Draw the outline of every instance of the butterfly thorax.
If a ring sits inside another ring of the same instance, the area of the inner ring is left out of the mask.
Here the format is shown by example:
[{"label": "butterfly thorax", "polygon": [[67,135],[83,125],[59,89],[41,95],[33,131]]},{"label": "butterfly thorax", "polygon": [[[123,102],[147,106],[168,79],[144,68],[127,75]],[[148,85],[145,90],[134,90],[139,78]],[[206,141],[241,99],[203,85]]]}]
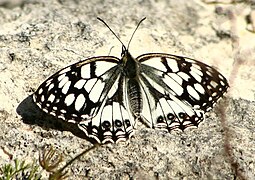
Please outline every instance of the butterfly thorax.
[{"label": "butterfly thorax", "polygon": [[123,64],[123,71],[124,75],[128,78],[136,78],[136,77],[139,72],[139,63],[136,59],[132,57],[130,53],[129,54],[128,50],[125,50],[123,53],[121,60],[123,61],[121,61]]}]

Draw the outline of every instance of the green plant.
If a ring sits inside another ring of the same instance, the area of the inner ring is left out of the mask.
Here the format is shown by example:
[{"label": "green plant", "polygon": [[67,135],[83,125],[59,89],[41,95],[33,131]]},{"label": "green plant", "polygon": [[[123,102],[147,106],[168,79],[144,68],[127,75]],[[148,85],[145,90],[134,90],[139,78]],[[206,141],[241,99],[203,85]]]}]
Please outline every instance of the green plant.
[{"label": "green plant", "polygon": [[0,168],[0,180],[4,180],[19,179],[33,180],[37,180],[41,179],[41,176],[39,172],[39,166],[34,162],[30,164],[26,164],[25,161],[21,161],[17,159],[14,159],[14,165],[10,163],[8,164],[6,164],[1,167]]}]

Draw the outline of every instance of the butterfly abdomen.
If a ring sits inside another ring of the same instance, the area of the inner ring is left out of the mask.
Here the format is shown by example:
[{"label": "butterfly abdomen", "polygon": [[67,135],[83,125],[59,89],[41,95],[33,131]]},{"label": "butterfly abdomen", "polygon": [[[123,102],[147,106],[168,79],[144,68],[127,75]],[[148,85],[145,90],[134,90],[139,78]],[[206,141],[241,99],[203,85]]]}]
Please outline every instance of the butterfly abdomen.
[{"label": "butterfly abdomen", "polygon": [[127,91],[129,103],[131,112],[137,117],[139,117],[141,113],[142,109],[142,96],[140,87],[138,81],[135,79],[129,79],[127,82]]}]

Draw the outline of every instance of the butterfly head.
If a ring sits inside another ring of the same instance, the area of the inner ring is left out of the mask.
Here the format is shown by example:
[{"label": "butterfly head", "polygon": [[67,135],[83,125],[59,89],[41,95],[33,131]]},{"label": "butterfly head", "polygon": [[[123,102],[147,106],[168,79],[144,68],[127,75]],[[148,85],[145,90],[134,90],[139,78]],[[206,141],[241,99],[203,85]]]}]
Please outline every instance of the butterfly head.
[{"label": "butterfly head", "polygon": [[123,45],[122,47],[121,58],[121,63],[125,64],[124,65],[129,61],[135,61],[135,60],[130,53],[127,48]]},{"label": "butterfly head", "polygon": [[123,45],[122,47],[121,58],[122,58],[128,55],[129,54],[130,56],[130,54],[127,48]]}]

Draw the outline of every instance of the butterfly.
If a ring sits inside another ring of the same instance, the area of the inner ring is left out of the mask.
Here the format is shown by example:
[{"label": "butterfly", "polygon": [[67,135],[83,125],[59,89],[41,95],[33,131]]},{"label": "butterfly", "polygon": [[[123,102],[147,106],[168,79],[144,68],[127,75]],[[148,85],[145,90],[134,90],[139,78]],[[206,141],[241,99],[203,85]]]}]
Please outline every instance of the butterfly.
[{"label": "butterfly", "polygon": [[[104,143],[109,142],[113,143],[129,139],[134,133],[138,119],[149,127],[163,129],[169,132],[175,129],[183,130],[192,126],[198,126],[200,122],[204,120],[206,112],[212,109],[215,104],[225,93],[229,86],[226,78],[214,68],[196,60],[186,57],[163,53],[151,53],[143,54],[134,59],[128,50],[118,37],[102,19],[97,18],[104,23],[122,44],[122,51],[120,59],[113,56],[101,56],[89,58],[66,67],[54,74],[41,84],[34,94],[33,97],[34,102],[45,112],[69,122],[77,123],[79,128],[85,132],[86,136],[94,139],[99,143]],[[127,47],[139,25],[146,18],[142,18],[132,35]]]}]

